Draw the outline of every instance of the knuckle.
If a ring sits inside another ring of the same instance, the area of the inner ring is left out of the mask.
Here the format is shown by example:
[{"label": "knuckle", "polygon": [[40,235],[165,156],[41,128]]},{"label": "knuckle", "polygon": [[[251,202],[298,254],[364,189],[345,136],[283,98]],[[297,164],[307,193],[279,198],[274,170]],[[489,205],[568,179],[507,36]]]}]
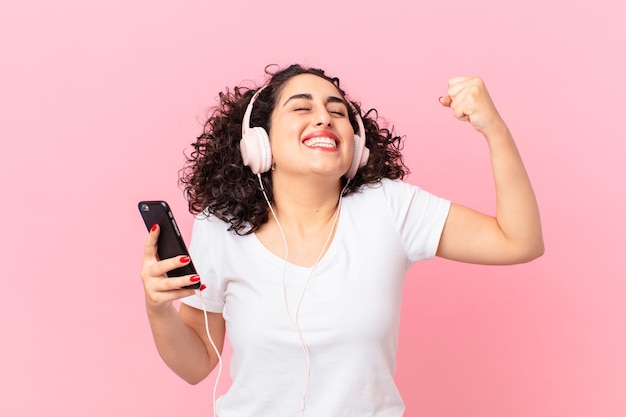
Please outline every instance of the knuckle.
[{"label": "knuckle", "polygon": [[151,267],[150,263],[144,262],[140,271],[140,276],[142,280],[144,282],[152,278]]},{"label": "knuckle", "polygon": [[481,85],[475,84],[472,85],[467,87],[467,90],[470,97],[474,97],[478,95],[479,94],[481,89],[480,86]]},{"label": "knuckle", "polygon": [[146,275],[150,278],[160,277],[164,276],[164,272],[161,266],[161,262],[154,262],[147,266],[147,268]]}]

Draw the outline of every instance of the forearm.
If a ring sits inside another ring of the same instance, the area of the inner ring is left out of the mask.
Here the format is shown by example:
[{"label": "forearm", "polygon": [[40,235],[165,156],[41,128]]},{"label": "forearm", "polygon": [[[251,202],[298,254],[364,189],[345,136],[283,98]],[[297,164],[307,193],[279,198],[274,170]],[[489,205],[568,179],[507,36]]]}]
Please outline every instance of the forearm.
[{"label": "forearm", "polygon": [[203,380],[213,369],[218,361],[209,354],[204,343],[197,333],[185,323],[174,306],[171,304],[159,309],[147,308],[148,317],[156,347],[161,357],[170,369],[190,384],[196,384]]},{"label": "forearm", "polygon": [[510,132],[504,123],[499,123],[484,133],[490,152],[496,195],[496,220],[507,242],[517,248],[522,261],[534,259],[542,254],[544,250],[540,217],[537,201],[529,178],[520,155]]}]

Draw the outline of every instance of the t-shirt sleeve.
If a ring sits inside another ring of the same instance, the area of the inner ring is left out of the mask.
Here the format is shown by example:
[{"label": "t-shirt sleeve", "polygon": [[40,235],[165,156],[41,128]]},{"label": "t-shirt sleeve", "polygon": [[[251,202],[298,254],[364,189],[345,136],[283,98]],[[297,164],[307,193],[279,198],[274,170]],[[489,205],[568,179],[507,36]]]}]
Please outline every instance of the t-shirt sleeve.
[{"label": "t-shirt sleeve", "polygon": [[382,187],[386,199],[407,255],[411,262],[427,259],[431,259],[435,256],[450,207],[450,201],[430,193],[414,185],[398,180],[383,180]]},{"label": "t-shirt sleeve", "polygon": [[189,248],[189,253],[197,272],[201,276],[201,281],[206,287],[201,293],[181,299],[181,302],[188,305],[199,309],[203,309],[203,301],[207,312],[222,312],[224,306],[224,302],[216,268],[218,267],[214,245],[218,245],[219,234],[210,232],[216,231],[211,227],[215,222],[203,215],[198,215],[194,221],[191,242]]}]

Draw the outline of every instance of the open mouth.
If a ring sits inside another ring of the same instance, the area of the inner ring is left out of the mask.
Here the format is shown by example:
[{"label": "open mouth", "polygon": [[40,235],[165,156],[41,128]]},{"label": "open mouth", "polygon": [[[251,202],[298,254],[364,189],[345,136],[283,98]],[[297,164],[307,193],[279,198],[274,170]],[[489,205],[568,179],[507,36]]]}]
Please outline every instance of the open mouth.
[{"label": "open mouth", "polygon": [[313,137],[303,141],[303,144],[308,147],[312,147],[333,148],[337,148],[337,140],[327,137]]}]

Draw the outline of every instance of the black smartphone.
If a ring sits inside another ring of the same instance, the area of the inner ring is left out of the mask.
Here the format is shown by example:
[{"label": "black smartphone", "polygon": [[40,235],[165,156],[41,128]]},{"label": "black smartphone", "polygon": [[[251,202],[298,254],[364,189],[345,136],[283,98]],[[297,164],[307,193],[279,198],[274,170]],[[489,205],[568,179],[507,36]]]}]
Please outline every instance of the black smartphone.
[{"label": "black smartphone", "polygon": [[[189,256],[188,251],[169,205],[164,201],[139,201],[138,206],[139,210],[147,229],[150,230],[154,224],[158,224],[161,230],[158,239],[158,247],[157,251],[159,259],[163,259],[185,255]],[[167,277],[175,277],[197,273],[192,261],[188,264],[167,273]],[[195,289],[199,288],[202,283],[198,282],[183,288]]]}]

